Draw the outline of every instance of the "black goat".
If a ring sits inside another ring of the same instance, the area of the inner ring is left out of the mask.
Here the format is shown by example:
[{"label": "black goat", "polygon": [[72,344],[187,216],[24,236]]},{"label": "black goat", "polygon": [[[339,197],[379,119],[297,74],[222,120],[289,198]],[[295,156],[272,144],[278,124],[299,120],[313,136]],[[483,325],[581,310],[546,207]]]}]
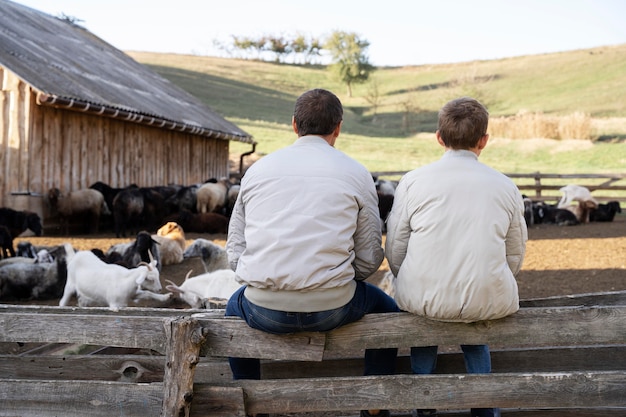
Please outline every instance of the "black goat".
[{"label": "black goat", "polygon": [[589,222],[613,222],[616,213],[622,213],[621,207],[619,201],[610,201],[605,204],[599,204],[596,209],[592,209],[589,215]]}]

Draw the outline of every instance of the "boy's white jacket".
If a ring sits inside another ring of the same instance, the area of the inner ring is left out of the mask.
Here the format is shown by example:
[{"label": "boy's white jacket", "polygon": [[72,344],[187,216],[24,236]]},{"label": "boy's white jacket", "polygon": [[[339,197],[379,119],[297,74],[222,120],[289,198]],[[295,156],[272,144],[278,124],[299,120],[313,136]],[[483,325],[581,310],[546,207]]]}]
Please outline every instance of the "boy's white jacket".
[{"label": "boy's white jacket", "polygon": [[471,322],[499,318],[515,313],[519,308],[518,287],[514,276],[520,271],[525,253],[527,234],[522,196],[515,184],[506,176],[479,162],[477,156],[469,151],[456,151],[448,150],[440,160],[406,174],[401,180],[396,190],[393,208],[387,220],[386,253],[390,268],[395,276],[395,297],[400,309],[441,321]]}]

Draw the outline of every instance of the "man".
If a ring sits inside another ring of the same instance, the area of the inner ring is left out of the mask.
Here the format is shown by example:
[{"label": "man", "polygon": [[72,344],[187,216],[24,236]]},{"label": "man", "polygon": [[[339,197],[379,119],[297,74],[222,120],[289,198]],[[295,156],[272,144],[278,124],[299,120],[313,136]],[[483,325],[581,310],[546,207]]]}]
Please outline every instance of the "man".
[{"label": "man", "polygon": [[[289,333],[303,331],[327,331],[360,319],[366,313],[399,312],[394,300],[380,289],[363,281],[378,269],[384,257],[376,191],[372,177],[365,167],[333,147],[341,131],[343,112],[341,101],[332,93],[321,88],[305,92],[297,99],[292,120],[293,129],[298,137],[294,144],[262,158],[249,168],[242,180],[239,194],[230,221],[227,245],[229,261],[243,287],[229,299],[225,315],[242,317],[251,327],[272,333]],[[397,349],[366,350],[365,357],[365,375],[393,374]],[[260,364],[259,359],[229,358],[234,379],[260,379]],[[360,415],[389,415],[388,410],[363,410]]]}]

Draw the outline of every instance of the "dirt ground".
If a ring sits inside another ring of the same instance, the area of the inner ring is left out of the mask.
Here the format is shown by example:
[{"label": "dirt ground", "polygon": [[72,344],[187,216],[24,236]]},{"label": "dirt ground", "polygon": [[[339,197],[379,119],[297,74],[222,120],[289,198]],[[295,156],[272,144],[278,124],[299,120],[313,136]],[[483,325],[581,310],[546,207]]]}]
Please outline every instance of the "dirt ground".
[{"label": "dirt ground", "polygon": [[[526,256],[521,273],[517,277],[521,299],[599,292],[626,290],[626,213],[616,215],[615,221],[608,223],[592,223],[574,226],[537,225],[529,229],[529,237]],[[67,237],[53,236],[17,238],[14,243],[27,240],[37,246],[50,246],[68,242],[77,250],[88,250],[94,248],[99,248],[106,251],[113,244],[130,241],[130,238],[116,238],[112,232],[92,236],[86,235]],[[203,273],[202,265],[197,258],[186,260],[179,265],[165,266],[161,274],[164,286],[167,279],[178,284],[182,282],[189,270],[193,270],[192,275]],[[187,234],[186,238],[189,245],[196,237],[209,239],[223,246],[225,242],[226,235]],[[376,274],[370,278],[370,282],[377,283],[388,268],[385,260]],[[27,302],[31,304],[42,304],[55,305],[58,300],[40,302]]]}]

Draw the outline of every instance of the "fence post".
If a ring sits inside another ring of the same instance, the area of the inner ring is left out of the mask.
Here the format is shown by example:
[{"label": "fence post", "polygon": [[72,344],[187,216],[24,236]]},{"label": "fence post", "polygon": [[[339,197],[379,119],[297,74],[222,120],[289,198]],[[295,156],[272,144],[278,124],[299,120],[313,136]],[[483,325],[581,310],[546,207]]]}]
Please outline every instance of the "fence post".
[{"label": "fence post", "polygon": [[193,396],[193,382],[196,366],[200,358],[200,350],[208,333],[199,324],[197,320],[187,317],[180,317],[170,320],[166,320],[164,324],[167,341],[166,358],[164,376],[163,400],[161,413],[161,417],[189,417]]},{"label": "fence post", "polygon": [[542,195],[541,190],[542,192],[541,179],[541,174],[540,172],[536,172],[534,177],[535,181],[535,193],[536,199],[540,199]]}]

